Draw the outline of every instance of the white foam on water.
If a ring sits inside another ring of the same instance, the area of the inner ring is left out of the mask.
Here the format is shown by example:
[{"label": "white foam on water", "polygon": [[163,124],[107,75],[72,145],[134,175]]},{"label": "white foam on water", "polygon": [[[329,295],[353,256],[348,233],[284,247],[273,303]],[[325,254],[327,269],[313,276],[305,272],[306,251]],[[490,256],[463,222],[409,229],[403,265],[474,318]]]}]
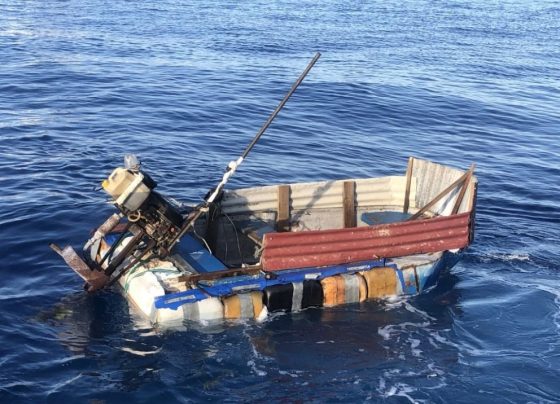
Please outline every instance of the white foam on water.
[{"label": "white foam on water", "polygon": [[382,327],[380,327],[378,329],[378,334],[383,337],[384,340],[389,340],[391,336],[391,331],[392,331],[394,326],[390,325]]},{"label": "white foam on water", "polygon": [[402,295],[400,296],[394,296],[387,298],[383,307],[385,311],[403,308],[412,313],[418,314],[425,319],[435,321],[436,319],[425,312],[413,306],[410,302],[411,296]]},{"label": "white foam on water", "polygon": [[156,349],[152,351],[143,351],[137,350],[127,347],[123,347],[119,350],[138,356],[146,356],[156,354],[160,352],[161,351],[161,347]]},{"label": "white foam on water", "polygon": [[401,383],[397,383],[389,388],[388,391],[382,392],[381,393],[384,398],[388,398],[393,396],[397,396],[406,398],[409,402],[413,403],[417,403],[424,402],[424,400],[418,400],[413,398],[410,394],[416,392],[417,389],[404,383],[400,382]]},{"label": "white foam on water", "polygon": [[517,289],[535,289],[546,292],[553,296],[554,296],[554,302],[557,308],[556,312],[552,314],[553,322],[560,335],[560,288],[556,279],[552,280],[548,277],[534,272],[530,278],[526,276],[522,277],[508,277],[496,273],[492,273],[493,280],[499,282]]},{"label": "white foam on water", "polygon": [[441,349],[441,345],[447,346],[457,350],[459,362],[461,363],[468,364],[463,361],[464,355],[472,357],[476,357],[485,356],[489,354],[494,354],[497,352],[492,349],[480,349],[475,347],[467,342],[462,337],[462,341],[460,344],[456,343],[449,339],[443,336],[438,331],[431,333],[428,339],[431,345],[437,348]]},{"label": "white foam on water", "polygon": [[403,302],[404,306],[406,310],[413,313],[418,314],[425,319],[432,320],[430,321],[435,321],[436,319],[425,312],[411,305],[409,301],[408,300]]},{"label": "white foam on water", "polygon": [[[243,331],[243,335],[247,338],[251,351],[251,355],[252,357],[247,363],[253,373],[259,376],[264,377],[269,373],[265,369],[270,366],[266,363],[270,363],[273,359],[259,352],[256,346],[253,342],[249,331],[252,327],[250,320],[244,323]],[[263,363],[260,366],[259,363]]]},{"label": "white foam on water", "polygon": [[411,351],[413,356],[420,357],[422,352],[422,350],[418,349],[419,344],[420,346],[420,341],[419,339],[409,338],[409,340],[411,347]]},{"label": "white foam on water", "polygon": [[[440,389],[447,386],[445,371],[438,367],[436,360],[425,354],[425,350],[420,348],[425,345],[429,351],[431,346],[437,349],[452,347],[454,351],[458,351],[457,345],[449,341],[444,335],[448,330],[434,330],[432,326],[437,320],[425,312],[414,307],[409,299],[399,299],[394,302],[394,307],[399,306],[412,313],[417,317],[419,321],[407,321],[396,324],[389,324],[378,328],[378,333],[384,341],[383,345],[395,364],[395,369],[385,371],[378,381],[377,391],[378,397],[372,396],[368,399],[376,400],[380,396],[382,400],[392,397],[399,397],[399,401],[415,403],[425,402],[426,400],[414,397],[421,392]],[[403,372],[399,369],[408,369]],[[402,361],[402,365],[398,363]]]},{"label": "white foam on water", "polygon": [[[382,398],[388,398],[394,396],[404,397],[409,401],[415,403],[426,402],[426,400],[415,398],[413,393],[423,390],[435,390],[443,388],[447,386],[445,372],[441,369],[437,367],[433,361],[423,362],[418,363],[421,365],[420,370],[403,372],[398,368],[388,370],[384,371],[382,376],[378,380],[378,385],[376,390]],[[416,380],[423,385],[421,388],[414,386]],[[371,395],[368,400],[374,399]],[[405,381],[410,379],[410,383]]]},{"label": "white foam on water", "polygon": [[390,296],[383,299],[384,301],[383,309],[386,311],[393,310],[393,309],[402,307],[402,304],[408,301],[410,297],[406,295],[396,295],[394,296]]},{"label": "white foam on water", "polygon": [[479,254],[479,258],[484,262],[497,261],[505,262],[509,262],[522,261],[520,262],[530,261],[531,259],[529,254],[525,252],[499,253],[501,252],[491,252],[484,254]]},{"label": "white foam on water", "polygon": [[[442,378],[445,376],[445,372],[439,368],[433,363],[428,363],[428,368],[429,372],[426,376],[426,377],[431,378],[438,377]],[[446,384],[444,382],[441,387]]]},{"label": "white foam on water", "polygon": [[300,377],[299,373],[304,373],[300,371],[294,371],[290,372],[283,370],[279,370],[278,372],[280,375],[289,376],[293,378],[297,378]]},{"label": "white foam on water", "polygon": [[415,323],[409,322],[405,322],[397,324],[391,324],[378,328],[378,334],[384,338],[385,341],[391,339],[391,336],[396,334],[403,333],[407,333],[411,332],[406,328],[416,328],[423,329],[429,326],[431,324],[428,322]]},{"label": "white foam on water", "polygon": [[263,377],[267,375],[267,372],[258,368],[254,360],[249,360],[246,365],[250,367],[252,372],[258,376],[259,376]]}]

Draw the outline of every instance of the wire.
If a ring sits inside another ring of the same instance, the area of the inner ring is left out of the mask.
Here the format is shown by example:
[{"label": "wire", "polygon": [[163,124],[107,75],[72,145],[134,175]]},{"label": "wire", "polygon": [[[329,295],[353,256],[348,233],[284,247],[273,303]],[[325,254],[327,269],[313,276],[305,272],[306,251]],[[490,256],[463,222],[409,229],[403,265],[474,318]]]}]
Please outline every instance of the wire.
[{"label": "wire", "polygon": [[240,243],[238,233],[237,228],[232,220],[227,213],[226,213],[222,211],[223,215],[229,220],[233,228],[236,238],[239,255],[241,261],[241,265],[244,265],[244,257],[241,251]]},{"label": "wire", "polygon": [[213,253],[209,245],[205,239],[197,233],[195,226],[193,226],[193,232],[196,237],[202,241],[210,253],[213,254]]}]

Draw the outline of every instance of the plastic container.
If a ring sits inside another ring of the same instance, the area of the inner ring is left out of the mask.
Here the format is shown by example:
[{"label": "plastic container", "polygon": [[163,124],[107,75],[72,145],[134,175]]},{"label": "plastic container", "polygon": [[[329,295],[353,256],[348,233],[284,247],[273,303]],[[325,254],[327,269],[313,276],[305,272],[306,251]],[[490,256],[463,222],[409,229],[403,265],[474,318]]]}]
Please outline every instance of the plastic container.
[{"label": "plastic container", "polygon": [[367,285],[367,298],[381,298],[397,294],[397,277],[395,268],[385,267],[380,267],[378,268],[374,268],[368,271],[359,272],[364,278]]},{"label": "plastic container", "polygon": [[183,317],[188,320],[197,321],[216,320],[223,319],[224,315],[224,308],[220,299],[216,298],[209,298],[193,303],[183,304],[177,311],[182,313]]},{"label": "plastic container", "polygon": [[344,274],[325,278],[321,282],[324,296],[323,303],[324,307],[330,307],[350,303],[360,302],[366,300],[367,296],[367,287],[364,278],[358,274]]},{"label": "plastic container", "polygon": [[148,197],[150,193],[150,189],[143,183],[143,175],[139,172],[135,173],[120,167],[115,169],[107,179],[103,181],[102,186],[106,192],[110,194],[117,204],[125,208],[130,211],[135,211],[141,206]]},{"label": "plastic container", "polygon": [[266,287],[263,291],[263,302],[269,312],[278,311],[296,312],[309,307],[319,307],[323,305],[323,290],[319,281],[313,280],[305,280],[307,281],[275,285]]},{"label": "plastic container", "polygon": [[239,294],[227,297],[223,299],[224,311],[224,318],[228,319],[251,318],[260,318],[262,312],[265,307],[263,304],[263,293],[255,291],[254,292]]}]

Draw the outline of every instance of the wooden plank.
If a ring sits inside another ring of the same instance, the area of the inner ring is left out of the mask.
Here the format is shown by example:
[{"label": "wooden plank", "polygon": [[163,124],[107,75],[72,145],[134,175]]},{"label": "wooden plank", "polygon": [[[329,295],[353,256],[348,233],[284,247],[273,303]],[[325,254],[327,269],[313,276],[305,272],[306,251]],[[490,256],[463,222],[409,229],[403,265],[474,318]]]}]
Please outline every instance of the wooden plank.
[{"label": "wooden plank", "polygon": [[188,274],[180,276],[174,279],[178,282],[185,282],[188,284],[194,284],[199,281],[207,281],[220,279],[228,277],[232,277],[246,275],[255,275],[261,272],[262,270],[261,266],[257,265],[243,268],[237,268],[198,274],[188,275]]},{"label": "wooden plank", "polygon": [[469,169],[468,173],[467,171],[467,176],[463,184],[455,202],[455,204],[452,211],[452,214],[457,214],[459,210],[460,206],[462,202],[467,189],[471,181],[472,176],[475,168],[475,164],[473,163]]},{"label": "wooden plank", "polygon": [[413,163],[414,159],[413,157],[409,157],[409,159],[406,174],[406,184],[404,202],[403,209],[403,213],[408,213],[409,205],[411,181],[412,179]]},{"label": "wooden plank", "polygon": [[279,185],[277,188],[278,198],[278,202],[276,226],[276,230],[279,232],[285,232],[290,231],[290,185]]},{"label": "wooden plank", "polygon": [[474,242],[475,232],[475,222],[476,212],[477,194],[477,190],[478,184],[475,180],[472,184],[471,191],[469,197],[468,212],[470,212],[471,217],[471,221],[469,239],[470,243]]},{"label": "wooden plank", "polygon": [[356,227],[356,212],[355,189],[356,185],[354,181],[345,181],[343,185],[343,213],[344,217],[343,221],[344,225],[344,228]]}]

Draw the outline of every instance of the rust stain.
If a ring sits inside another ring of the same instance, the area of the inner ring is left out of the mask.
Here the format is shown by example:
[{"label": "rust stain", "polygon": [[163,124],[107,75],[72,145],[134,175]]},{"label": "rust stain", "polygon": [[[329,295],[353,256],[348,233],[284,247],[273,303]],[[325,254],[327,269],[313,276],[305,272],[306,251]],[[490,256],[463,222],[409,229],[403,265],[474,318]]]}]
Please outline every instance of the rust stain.
[{"label": "rust stain", "polygon": [[63,258],[69,267],[75,271],[81,278],[85,280],[87,284],[86,289],[89,291],[94,291],[102,288],[108,283],[109,277],[102,272],[92,270],[75,251],[71,246],[67,246],[59,253]]},{"label": "rust stain", "polygon": [[265,235],[262,262],[265,270],[279,270],[330,265],[370,260],[382,257],[386,258],[441,251],[465,247],[469,244],[471,221],[469,212],[461,214],[428,219],[349,229],[342,229],[322,231],[310,231],[294,233],[270,233]]}]

